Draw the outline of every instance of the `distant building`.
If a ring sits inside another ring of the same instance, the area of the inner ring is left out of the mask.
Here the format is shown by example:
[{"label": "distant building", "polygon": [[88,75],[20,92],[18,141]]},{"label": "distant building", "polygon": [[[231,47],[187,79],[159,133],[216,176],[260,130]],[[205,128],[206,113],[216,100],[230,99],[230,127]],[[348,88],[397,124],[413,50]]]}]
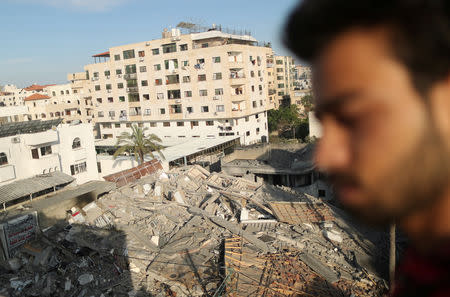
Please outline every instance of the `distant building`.
[{"label": "distant building", "polygon": [[79,184],[98,179],[96,156],[91,125],[87,124],[69,125],[61,123],[61,119],[46,121],[35,120],[26,122],[10,123],[0,125],[0,186],[19,180],[56,171],[60,171],[74,177]]},{"label": "distant building", "polygon": [[28,110],[26,106],[20,105],[16,105],[18,106],[0,106],[0,125],[7,123],[24,121],[25,117],[25,116],[28,112]]},{"label": "distant building", "polygon": [[181,35],[177,28],[170,31],[165,31],[161,39],[114,47],[105,52],[93,56],[96,63],[84,66],[85,72],[68,74],[73,90],[77,90],[81,100],[92,100],[95,109],[94,120],[97,125],[97,133],[102,139],[114,141],[121,133],[128,130],[133,123],[149,128],[149,132],[158,135],[165,143],[174,144],[186,138],[219,138],[223,136],[239,136],[243,145],[268,141],[267,115],[266,110],[273,108],[269,100],[267,58],[273,53],[270,47],[258,46],[257,40],[248,35],[228,34],[216,29],[195,33]]},{"label": "distant building", "polygon": [[61,84],[59,85],[50,85],[38,87],[34,85],[28,88],[40,89],[40,92],[31,94],[23,99],[24,105],[28,107],[28,112],[27,116],[28,120],[33,120],[40,119],[44,120],[61,118],[64,123],[71,123],[75,121],[84,123],[88,123],[92,122],[93,108],[91,100],[87,99],[81,99],[77,89],[72,89],[71,84]]},{"label": "distant building", "polygon": [[294,87],[294,59],[290,56],[274,56],[274,61],[275,61],[273,73],[274,89],[275,93],[274,98],[274,107],[277,108],[281,105],[286,105],[286,103],[290,101],[289,97]]}]

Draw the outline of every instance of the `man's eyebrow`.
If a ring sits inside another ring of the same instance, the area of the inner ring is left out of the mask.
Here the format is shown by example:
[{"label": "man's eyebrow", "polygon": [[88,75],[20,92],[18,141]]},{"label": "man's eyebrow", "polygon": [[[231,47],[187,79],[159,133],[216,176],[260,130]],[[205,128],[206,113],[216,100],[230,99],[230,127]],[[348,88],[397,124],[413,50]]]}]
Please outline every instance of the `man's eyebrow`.
[{"label": "man's eyebrow", "polygon": [[328,98],[325,98],[321,99],[321,103],[316,106],[315,113],[316,117],[320,119],[324,116],[323,115],[331,112],[340,110],[344,105],[351,104],[351,102],[356,100],[359,96],[360,92],[356,91],[351,92],[339,94]]}]

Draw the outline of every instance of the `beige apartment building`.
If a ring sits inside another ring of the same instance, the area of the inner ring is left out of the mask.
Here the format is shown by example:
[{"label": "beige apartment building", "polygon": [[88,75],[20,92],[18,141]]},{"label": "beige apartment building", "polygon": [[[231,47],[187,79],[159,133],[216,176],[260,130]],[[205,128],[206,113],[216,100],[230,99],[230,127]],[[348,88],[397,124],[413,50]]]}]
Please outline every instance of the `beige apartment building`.
[{"label": "beige apartment building", "polygon": [[176,143],[183,139],[194,138],[218,138],[222,136],[238,136],[242,144],[249,144],[268,140],[267,111],[272,105],[269,99],[267,59],[272,53],[272,48],[257,45],[257,40],[250,36],[229,34],[213,29],[201,33],[181,34],[176,28],[170,31],[165,30],[161,39],[114,47],[103,53],[93,56],[95,63],[84,66],[85,72],[68,74],[73,90],[77,90],[81,99],[93,101],[95,112],[93,116],[97,126],[99,136],[112,144],[120,133],[128,130],[132,123],[149,128],[149,132],[157,135],[166,143]]},{"label": "beige apartment building", "polygon": [[72,84],[68,83],[69,84],[49,85],[43,87],[40,92],[36,92],[24,98],[24,104],[28,109],[27,116],[28,120],[37,120],[35,119],[48,120],[62,118],[64,123],[70,123],[74,121],[78,121],[84,123],[89,123],[92,121],[93,107],[92,102],[88,99],[82,99],[79,95],[77,90],[72,88]]},{"label": "beige apartment building", "polygon": [[273,74],[274,88],[274,107],[277,108],[281,105],[285,96],[290,96],[292,91],[294,88],[294,73],[295,66],[294,59],[290,56],[274,56]]}]

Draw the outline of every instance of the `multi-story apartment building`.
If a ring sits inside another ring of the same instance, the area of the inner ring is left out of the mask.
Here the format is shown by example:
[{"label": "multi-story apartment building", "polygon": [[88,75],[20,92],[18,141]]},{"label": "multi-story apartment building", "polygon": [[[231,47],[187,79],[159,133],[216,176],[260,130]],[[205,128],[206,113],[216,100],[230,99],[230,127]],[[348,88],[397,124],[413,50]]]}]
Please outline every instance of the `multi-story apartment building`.
[{"label": "multi-story apartment building", "polygon": [[23,105],[24,99],[28,96],[32,95],[34,93],[38,91],[31,87],[25,88],[18,88],[14,85],[4,85],[0,90],[0,106],[18,106]]},{"label": "multi-story apartment building", "polygon": [[274,84],[275,90],[275,96],[274,100],[275,108],[278,108],[282,103],[286,96],[290,96],[292,91],[294,87],[294,59],[290,56],[274,56],[273,75]]},{"label": "multi-story apartment building", "polygon": [[79,184],[98,179],[96,155],[91,125],[89,124],[79,124],[75,125],[61,124],[62,119],[47,121],[36,120],[16,123],[7,123],[0,126],[0,186],[19,180],[56,171],[60,171],[74,177]]},{"label": "multi-story apartment building", "polygon": [[25,105],[28,109],[28,120],[42,119],[42,120],[62,118],[64,123],[70,123],[74,121],[79,121],[83,123],[90,123],[92,120],[93,108],[91,100],[82,98],[78,93],[78,89],[72,89],[72,84],[66,84],[44,86],[41,92],[33,94],[23,99]]},{"label": "multi-story apartment building", "polygon": [[154,40],[109,48],[109,51],[94,56],[95,63],[84,66],[85,72],[68,74],[73,90],[78,90],[82,99],[91,99],[95,107],[95,119],[99,135],[104,139],[114,139],[124,131],[128,130],[132,123],[137,123],[141,126],[149,127],[149,132],[157,135],[166,143],[175,143],[187,138],[215,138],[234,135],[240,138],[242,145],[267,140],[268,136],[266,111],[271,108],[268,98],[268,80],[266,56],[272,54],[272,48],[256,46],[257,41],[251,36],[231,35],[214,29],[204,32],[181,35],[178,30],[174,29],[170,32],[163,32],[163,38]]}]

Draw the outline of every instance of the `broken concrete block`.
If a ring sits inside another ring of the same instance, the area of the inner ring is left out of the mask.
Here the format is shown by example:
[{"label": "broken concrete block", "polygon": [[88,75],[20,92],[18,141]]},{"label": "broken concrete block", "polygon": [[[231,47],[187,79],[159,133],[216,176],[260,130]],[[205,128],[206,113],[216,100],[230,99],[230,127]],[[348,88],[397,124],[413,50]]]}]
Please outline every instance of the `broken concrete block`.
[{"label": "broken concrete block", "polygon": [[249,210],[244,207],[244,208],[241,209],[240,220],[243,221],[248,220],[249,218]]},{"label": "broken concrete block", "polygon": [[157,246],[159,246],[159,236],[152,236],[151,238],[151,242],[152,242]]},{"label": "broken concrete block", "polygon": [[80,285],[85,285],[93,281],[94,279],[93,275],[91,274],[85,273],[87,274],[83,274],[78,277],[78,281]]},{"label": "broken concrete block", "polygon": [[144,184],[143,187],[143,191],[146,196],[151,190],[151,185],[149,184]]},{"label": "broken concrete block", "polygon": [[178,203],[182,204],[186,204],[184,198],[185,196],[183,195],[185,194],[180,191],[176,191],[174,194],[174,200]]},{"label": "broken concrete block", "polygon": [[70,291],[71,287],[71,281],[70,279],[66,279],[64,287],[65,292],[66,291]]},{"label": "broken concrete block", "polygon": [[329,230],[323,230],[323,234],[325,238],[329,239],[329,240],[341,243],[343,240],[343,239],[339,232],[335,230],[327,231]]},{"label": "broken concrete block", "polygon": [[16,271],[20,269],[22,265],[21,261],[18,259],[16,258],[12,258],[8,260],[8,265],[11,270]]}]

